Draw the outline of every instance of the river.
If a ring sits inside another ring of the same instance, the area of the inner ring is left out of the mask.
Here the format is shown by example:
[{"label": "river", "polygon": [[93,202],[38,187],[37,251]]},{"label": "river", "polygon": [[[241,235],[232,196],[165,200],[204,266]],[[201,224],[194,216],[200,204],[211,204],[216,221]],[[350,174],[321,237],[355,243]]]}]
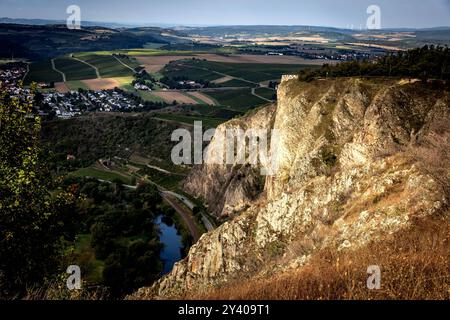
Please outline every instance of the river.
[{"label": "river", "polygon": [[154,222],[158,224],[161,232],[160,237],[160,241],[165,247],[161,250],[160,257],[164,265],[163,270],[163,274],[169,273],[172,269],[174,264],[181,259],[182,240],[181,236],[177,234],[177,230],[174,224],[170,226],[163,221],[163,215],[159,215]]}]

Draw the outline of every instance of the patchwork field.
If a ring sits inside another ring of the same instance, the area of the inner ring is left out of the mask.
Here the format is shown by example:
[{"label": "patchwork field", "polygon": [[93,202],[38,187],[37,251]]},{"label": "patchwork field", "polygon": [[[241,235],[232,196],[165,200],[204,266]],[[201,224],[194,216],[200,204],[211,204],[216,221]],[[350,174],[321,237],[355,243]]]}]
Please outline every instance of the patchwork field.
[{"label": "patchwork field", "polygon": [[222,86],[247,86],[264,81],[281,79],[282,74],[295,73],[302,69],[316,67],[311,65],[289,64],[238,63],[215,62],[200,60],[185,60],[167,65],[164,69],[162,73],[169,78],[187,78],[196,81],[200,80],[213,82]]},{"label": "patchwork field", "polygon": [[326,60],[309,60],[293,56],[278,56],[256,55],[245,55],[241,54],[231,55],[207,54],[191,54],[189,55],[170,55],[154,56],[144,55],[135,57],[145,68],[149,72],[158,72],[162,70],[166,64],[170,62],[192,58],[194,57],[201,60],[205,60],[213,62],[233,63],[240,64],[246,63],[265,64],[285,64],[308,65],[321,65],[330,61]]},{"label": "patchwork field", "polygon": [[152,92],[152,96],[153,95],[162,99],[166,102],[169,103],[173,103],[175,100],[177,103],[192,104],[198,104],[198,103],[195,99],[188,96],[180,92],[170,91],[160,91],[158,92]]},{"label": "patchwork field", "polygon": [[112,56],[85,55],[77,58],[90,64],[97,68],[102,78],[118,77],[131,76],[133,75],[133,71],[122,64],[118,60]]},{"label": "patchwork field", "polygon": [[249,63],[272,64],[298,64],[317,65],[321,65],[328,62],[327,60],[309,60],[298,57],[292,56],[286,56],[264,55],[246,55],[242,54],[228,55],[206,54],[200,54],[196,56],[201,59],[205,59],[209,61],[215,62],[234,63]]},{"label": "patchwork field", "polygon": [[200,104],[203,103],[205,104],[214,106],[219,104],[217,101],[205,94],[197,91],[198,92],[189,92],[188,95],[193,97],[194,99],[198,99]]},{"label": "patchwork field", "polygon": [[209,81],[211,82],[223,77],[223,75],[218,74],[213,71],[215,70],[203,69],[201,65],[196,64],[200,62],[189,60],[186,61],[168,64],[163,70],[162,73],[166,77],[174,79],[179,78],[184,78],[198,82],[203,81]]},{"label": "patchwork field", "polygon": [[62,57],[54,59],[55,63],[55,67],[66,75],[66,81],[76,80],[93,79],[97,78],[95,71],[93,68],[79,61],[66,57]]}]

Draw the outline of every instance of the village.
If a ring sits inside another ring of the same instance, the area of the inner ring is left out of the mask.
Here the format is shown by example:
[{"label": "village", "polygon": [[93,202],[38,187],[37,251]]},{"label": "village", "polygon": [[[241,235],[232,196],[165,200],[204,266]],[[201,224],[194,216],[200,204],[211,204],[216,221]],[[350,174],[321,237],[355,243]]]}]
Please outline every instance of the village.
[{"label": "village", "polygon": [[21,64],[8,64],[0,67],[0,88],[4,88],[9,92],[10,96],[25,101],[33,100],[33,108],[36,114],[53,118],[53,117],[65,119],[80,115],[84,112],[125,112],[143,108],[144,104],[138,97],[128,94],[119,89],[101,90],[97,91],[87,90],[70,91],[66,93],[61,93],[51,89],[51,85],[44,83],[37,83],[38,92],[33,95],[31,89],[23,86],[22,81],[25,77],[27,73],[27,68]]}]

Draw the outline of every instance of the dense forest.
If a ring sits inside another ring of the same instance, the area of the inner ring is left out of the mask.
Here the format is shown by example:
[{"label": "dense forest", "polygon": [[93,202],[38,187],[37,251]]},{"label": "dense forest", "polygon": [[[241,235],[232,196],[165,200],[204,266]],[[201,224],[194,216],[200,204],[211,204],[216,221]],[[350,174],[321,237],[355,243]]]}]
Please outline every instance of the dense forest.
[{"label": "dense forest", "polygon": [[315,78],[332,77],[370,76],[379,77],[397,77],[418,78],[425,81],[430,79],[439,80],[450,80],[450,50],[448,47],[434,46],[424,46],[424,47],[400,52],[382,57],[374,61],[362,60],[364,61],[353,61],[345,62],[335,65],[324,64],[320,69],[306,70],[299,71],[299,77],[301,81],[309,81]]}]

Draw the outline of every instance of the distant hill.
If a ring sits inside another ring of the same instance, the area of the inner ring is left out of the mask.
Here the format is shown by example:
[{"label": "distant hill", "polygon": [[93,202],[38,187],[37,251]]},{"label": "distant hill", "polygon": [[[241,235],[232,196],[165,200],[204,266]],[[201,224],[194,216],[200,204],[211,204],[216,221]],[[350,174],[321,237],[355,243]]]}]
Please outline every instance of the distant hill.
[{"label": "distant hill", "polygon": [[[39,19],[30,19],[16,18],[0,17],[0,24],[12,24],[35,25],[51,25],[66,24],[66,20],[61,20]],[[110,22],[81,21],[81,26],[97,26],[111,28],[129,28],[142,26],[138,24],[126,24]]]},{"label": "distant hill", "polygon": [[123,28],[117,29],[99,26],[85,26],[80,30],[68,30],[65,24],[41,25],[7,24],[0,24],[0,57],[18,57],[36,60],[58,56],[74,52],[86,51],[109,50],[133,48],[140,48],[149,43],[158,43],[167,44],[179,41],[182,41],[175,37],[181,34],[172,30],[153,27],[130,29]]}]

